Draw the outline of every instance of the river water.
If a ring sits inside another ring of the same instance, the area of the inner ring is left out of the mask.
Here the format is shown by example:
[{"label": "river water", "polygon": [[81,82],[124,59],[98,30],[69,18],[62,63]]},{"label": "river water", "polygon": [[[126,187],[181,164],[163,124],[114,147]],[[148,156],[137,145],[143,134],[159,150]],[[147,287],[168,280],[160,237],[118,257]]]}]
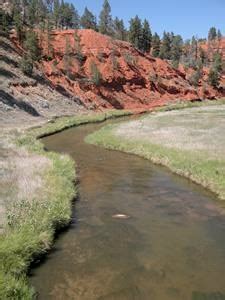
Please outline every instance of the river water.
[{"label": "river water", "polygon": [[[225,211],[216,200],[214,195],[185,179],[175,175],[163,167],[156,166],[142,158],[86,144],[83,137],[100,128],[102,124],[90,124],[67,130],[63,132],[43,139],[46,149],[69,154],[76,160],[79,177],[79,198],[74,205],[73,221],[69,230],[60,235],[46,261],[32,270],[30,280],[39,294],[38,299],[45,300],[67,300],[71,299],[80,300],[121,300],[143,299],[152,300],[170,300],[225,299]],[[127,218],[115,218],[117,214],[127,215]]]}]

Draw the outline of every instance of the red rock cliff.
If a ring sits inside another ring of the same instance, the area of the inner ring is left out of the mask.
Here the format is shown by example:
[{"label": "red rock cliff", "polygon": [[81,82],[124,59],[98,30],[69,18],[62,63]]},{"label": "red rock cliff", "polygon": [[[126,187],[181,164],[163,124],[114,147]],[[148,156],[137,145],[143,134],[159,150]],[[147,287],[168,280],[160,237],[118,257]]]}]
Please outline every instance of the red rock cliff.
[{"label": "red rock cliff", "polygon": [[[62,88],[79,97],[84,105],[88,108],[95,109],[105,108],[146,109],[156,106],[162,105],[171,100],[193,100],[203,98],[213,98],[221,96],[221,92],[213,89],[203,80],[197,89],[191,85],[187,79],[187,75],[183,69],[176,70],[171,67],[169,63],[160,59],[156,59],[146,54],[141,53],[133,47],[129,43],[116,40],[91,30],[66,30],[62,31],[56,31],[51,34],[48,45],[46,37],[40,36],[40,39],[46,58],[42,63],[44,71],[49,80],[56,86]],[[101,79],[99,85],[93,84],[93,65],[95,70],[98,69],[101,75]]]}]

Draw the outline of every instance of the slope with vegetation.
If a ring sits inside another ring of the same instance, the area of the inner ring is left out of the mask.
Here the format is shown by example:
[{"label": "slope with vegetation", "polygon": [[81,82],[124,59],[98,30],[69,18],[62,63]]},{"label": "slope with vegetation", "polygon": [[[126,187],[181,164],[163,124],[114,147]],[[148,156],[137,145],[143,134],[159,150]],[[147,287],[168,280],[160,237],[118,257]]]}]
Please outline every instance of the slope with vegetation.
[{"label": "slope with vegetation", "polygon": [[[35,0],[20,4],[15,0],[9,0],[8,5],[8,10],[2,10],[0,14],[2,21],[2,30],[7,33],[8,28],[16,28],[16,34],[11,34],[15,44],[22,51],[21,68],[24,73],[28,75],[32,74],[34,66],[39,66],[43,71],[55,88],[64,90],[70,94],[78,96],[87,109],[112,108],[148,108],[163,104],[169,100],[176,99],[191,100],[220,97],[225,94],[224,86],[225,80],[223,76],[224,68],[223,57],[220,51],[215,48],[209,53],[205,51],[201,41],[194,37],[189,41],[184,42],[181,36],[173,33],[165,32],[161,40],[157,33],[153,35],[148,20],[143,21],[137,16],[131,18],[129,30],[125,28],[123,21],[118,18],[112,19],[110,3],[105,0],[98,20],[88,8],[84,9],[84,14],[80,17],[75,7],[71,4],[57,1],[49,2]],[[223,39],[221,33],[212,27],[209,32],[208,45]]]}]

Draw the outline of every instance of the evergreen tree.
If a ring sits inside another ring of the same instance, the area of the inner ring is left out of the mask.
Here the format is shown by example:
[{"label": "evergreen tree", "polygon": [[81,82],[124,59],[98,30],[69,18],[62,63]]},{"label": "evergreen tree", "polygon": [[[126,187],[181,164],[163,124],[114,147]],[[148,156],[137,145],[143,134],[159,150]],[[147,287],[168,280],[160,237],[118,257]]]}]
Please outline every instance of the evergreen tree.
[{"label": "evergreen tree", "polygon": [[8,35],[9,31],[9,27],[11,22],[10,17],[9,15],[2,10],[0,8],[0,31],[2,31],[6,34]]},{"label": "evergreen tree", "polygon": [[183,40],[181,36],[179,35],[177,35],[172,37],[171,48],[171,58],[174,66],[180,65],[179,64],[182,54],[183,48]]},{"label": "evergreen tree", "polygon": [[196,62],[198,57],[198,39],[194,36],[193,35],[191,42],[191,51],[192,61]]},{"label": "evergreen tree", "polygon": [[126,40],[126,31],[123,20],[121,18],[121,20],[117,17],[116,17],[113,23],[114,23],[114,36],[116,39],[123,40],[123,41]]},{"label": "evergreen tree", "polygon": [[21,69],[25,75],[30,76],[32,75],[33,69],[33,62],[30,58],[29,56],[25,55],[23,55],[22,60],[21,58],[20,65],[19,63]]},{"label": "evergreen tree", "polygon": [[28,4],[27,12],[27,16],[28,22],[31,27],[34,27],[37,22],[37,15],[36,15],[38,11],[38,1],[36,0],[30,0]]},{"label": "evergreen tree", "polygon": [[208,40],[211,41],[216,39],[217,37],[217,31],[215,27],[211,27],[208,34]]},{"label": "evergreen tree", "polygon": [[156,33],[155,33],[152,39],[152,54],[154,57],[158,57],[160,52],[160,43],[161,43],[159,35]]},{"label": "evergreen tree", "polygon": [[164,32],[161,44],[160,49],[159,57],[162,59],[170,59],[171,57],[171,34],[164,31]]},{"label": "evergreen tree", "polygon": [[93,84],[97,85],[96,86],[100,85],[100,84],[102,80],[102,76],[95,62],[93,60],[90,65],[91,81],[92,79]]},{"label": "evergreen tree", "polygon": [[55,28],[58,28],[60,23],[61,23],[61,6],[59,0],[54,0],[53,16],[54,24]]},{"label": "evergreen tree", "polygon": [[202,64],[205,65],[206,65],[208,60],[207,57],[206,53],[202,47],[199,47],[199,58]]},{"label": "evergreen tree", "polygon": [[20,9],[19,1],[17,0],[14,2],[12,14],[13,16],[13,21],[17,34],[18,39],[21,43],[24,37],[23,26],[23,21]]},{"label": "evergreen tree", "polygon": [[104,1],[103,5],[102,10],[99,17],[99,30],[102,34],[111,35],[113,34],[113,23],[111,13],[111,8],[109,3],[108,0],[104,0]]},{"label": "evergreen tree", "polygon": [[96,17],[92,14],[91,10],[90,12],[86,6],[85,9],[80,21],[81,22],[81,26],[85,29],[92,29],[96,31],[97,31],[97,26]]},{"label": "evergreen tree", "polygon": [[129,36],[129,40],[132,44],[132,45],[138,49],[142,49],[142,26],[141,19],[136,15],[134,19],[133,17],[130,21]]},{"label": "evergreen tree", "polygon": [[150,52],[152,44],[152,35],[150,27],[149,22],[145,19],[143,23],[141,39],[141,50],[145,52]]},{"label": "evergreen tree", "polygon": [[211,86],[215,88],[217,88],[219,84],[219,81],[220,77],[218,71],[213,68],[211,68],[208,76],[208,81]]},{"label": "evergreen tree", "polygon": [[199,82],[202,76],[202,73],[200,68],[198,68],[192,75],[189,79],[190,84],[191,84],[196,87],[199,85]]},{"label": "evergreen tree", "polygon": [[28,57],[33,61],[38,61],[40,59],[41,51],[40,51],[38,39],[36,33],[33,31],[28,31],[25,36],[24,47],[26,49]]},{"label": "evergreen tree", "polygon": [[222,38],[222,34],[220,30],[218,28],[217,35],[218,40],[221,40]]},{"label": "evergreen tree", "polygon": [[223,64],[222,60],[222,56],[221,54],[217,52],[217,53],[214,54],[213,59],[213,69],[217,71],[219,73],[221,73],[223,68],[222,69]]},{"label": "evergreen tree", "polygon": [[61,22],[62,26],[68,28],[72,28],[76,29],[79,28],[80,24],[80,18],[78,13],[73,4],[65,3],[62,0],[61,9]]}]

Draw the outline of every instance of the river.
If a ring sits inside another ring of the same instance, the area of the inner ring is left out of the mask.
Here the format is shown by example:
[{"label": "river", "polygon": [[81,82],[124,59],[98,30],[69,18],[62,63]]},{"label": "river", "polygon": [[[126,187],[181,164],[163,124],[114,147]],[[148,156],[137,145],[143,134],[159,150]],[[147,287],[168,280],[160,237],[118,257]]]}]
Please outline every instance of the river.
[{"label": "river", "polygon": [[86,144],[83,137],[100,128],[102,124],[90,124],[75,128],[44,138],[43,142],[48,150],[69,154],[76,160],[79,177],[79,197],[74,206],[72,225],[69,230],[59,236],[51,252],[43,263],[31,270],[30,280],[39,294],[38,299],[45,300],[68,300],[72,299],[79,300],[130,300],[134,299],[161,300],[170,300],[225,299],[225,211],[221,206],[214,195],[185,179],[175,175],[163,167],[155,166],[151,162],[135,156],[119,152],[106,150],[102,148]]}]

